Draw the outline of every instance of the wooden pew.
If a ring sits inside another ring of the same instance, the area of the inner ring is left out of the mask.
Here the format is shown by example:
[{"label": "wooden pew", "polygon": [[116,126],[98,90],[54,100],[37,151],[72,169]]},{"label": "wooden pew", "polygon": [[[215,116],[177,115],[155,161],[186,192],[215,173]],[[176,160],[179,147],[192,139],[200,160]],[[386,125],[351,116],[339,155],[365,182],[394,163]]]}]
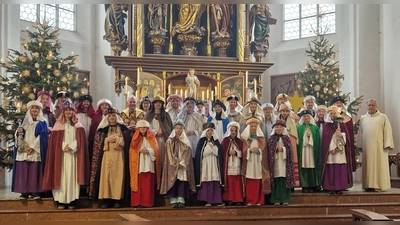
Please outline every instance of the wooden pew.
[{"label": "wooden pew", "polygon": [[372,211],[361,209],[352,209],[350,210],[353,217],[353,221],[391,221],[391,219],[383,215]]}]

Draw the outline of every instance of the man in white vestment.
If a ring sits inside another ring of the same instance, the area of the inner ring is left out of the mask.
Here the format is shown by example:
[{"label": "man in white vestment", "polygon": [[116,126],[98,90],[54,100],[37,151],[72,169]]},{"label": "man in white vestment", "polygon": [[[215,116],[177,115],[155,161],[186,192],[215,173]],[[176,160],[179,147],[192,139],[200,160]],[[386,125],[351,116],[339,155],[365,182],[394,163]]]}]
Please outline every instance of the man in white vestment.
[{"label": "man in white vestment", "polygon": [[388,158],[389,150],[392,150],[394,147],[392,131],[390,122],[386,115],[378,111],[377,102],[373,99],[369,99],[367,102],[367,106],[368,112],[361,117],[358,135],[357,146],[362,152],[362,188],[368,191],[383,191],[391,188]]}]

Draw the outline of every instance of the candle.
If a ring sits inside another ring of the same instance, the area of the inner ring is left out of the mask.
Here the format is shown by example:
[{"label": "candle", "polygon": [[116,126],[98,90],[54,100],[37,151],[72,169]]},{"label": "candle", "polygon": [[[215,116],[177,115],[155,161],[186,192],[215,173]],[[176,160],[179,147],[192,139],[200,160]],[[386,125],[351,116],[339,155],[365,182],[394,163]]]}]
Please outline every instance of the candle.
[{"label": "candle", "polygon": [[204,100],[204,91],[202,91],[202,100]]},{"label": "candle", "polygon": [[185,99],[187,96],[187,90],[185,88],[184,95],[185,93]]},{"label": "candle", "polygon": [[178,94],[178,89],[175,89],[175,94]]},{"label": "candle", "polygon": [[209,100],[209,89],[207,89],[207,100]]},{"label": "candle", "polygon": [[182,98],[183,94],[183,89],[180,89],[180,95]]},{"label": "candle", "polygon": [[169,84],[168,87],[168,93],[171,94],[171,84]]},{"label": "candle", "polygon": [[128,78],[126,75],[125,80],[125,93],[129,92],[128,91]]},{"label": "candle", "polygon": [[254,97],[257,98],[257,81],[255,78],[253,82],[254,84]]},{"label": "candle", "polygon": [[214,98],[214,91],[211,91],[211,100],[215,99]]},{"label": "candle", "polygon": [[248,71],[246,71],[246,75],[245,80],[246,86],[245,86],[247,89],[248,85]]},{"label": "candle", "polygon": [[136,92],[136,98],[139,98],[139,93],[137,89]]},{"label": "candle", "polygon": [[137,67],[137,84],[140,84],[140,69],[141,68]]},{"label": "candle", "polygon": [[253,98],[252,97],[252,92],[250,90],[249,95],[249,99]]},{"label": "candle", "polygon": [[130,92],[128,90],[127,92],[126,95],[127,93],[126,98],[127,103],[128,101]]},{"label": "candle", "polygon": [[215,86],[215,91],[214,91],[217,96],[218,91],[217,90],[217,86]]}]

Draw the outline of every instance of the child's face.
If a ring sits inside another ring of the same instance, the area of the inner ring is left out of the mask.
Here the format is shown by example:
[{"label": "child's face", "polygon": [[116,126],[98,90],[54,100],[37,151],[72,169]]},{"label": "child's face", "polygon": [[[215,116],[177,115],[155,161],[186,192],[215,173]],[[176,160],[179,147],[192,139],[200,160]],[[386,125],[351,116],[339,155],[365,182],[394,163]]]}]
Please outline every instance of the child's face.
[{"label": "child's face", "polygon": [[284,127],[281,125],[275,125],[274,128],[276,134],[282,134],[283,130]]},{"label": "child's face", "polygon": [[237,127],[231,127],[230,129],[231,135],[229,135],[233,138],[235,138],[237,135]]},{"label": "child's face", "polygon": [[291,112],[287,109],[282,109],[281,111],[280,109],[280,114],[281,112],[282,116],[287,117],[289,114]]}]

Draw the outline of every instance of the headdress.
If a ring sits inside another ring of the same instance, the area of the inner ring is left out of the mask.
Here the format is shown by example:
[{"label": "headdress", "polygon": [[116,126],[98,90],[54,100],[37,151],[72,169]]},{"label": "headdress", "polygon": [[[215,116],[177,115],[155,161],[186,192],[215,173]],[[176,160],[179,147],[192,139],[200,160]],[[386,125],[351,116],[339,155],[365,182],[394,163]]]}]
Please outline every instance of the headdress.
[{"label": "headdress", "polygon": [[258,126],[260,124],[260,120],[256,118],[251,118],[247,120],[246,121],[246,125],[248,125],[252,123],[256,123]]},{"label": "headdress", "polygon": [[57,99],[61,97],[65,97],[69,98],[69,93],[65,92],[66,91],[61,91],[57,93],[56,97]]},{"label": "headdress", "polygon": [[145,127],[150,128],[150,123],[148,121],[144,120],[140,120],[136,123],[136,127],[138,128]]},{"label": "headdress", "polygon": [[153,104],[158,101],[163,103],[162,104],[166,103],[165,102],[165,99],[161,96],[154,96],[152,100],[152,102]]},{"label": "headdress", "polygon": [[210,122],[207,122],[203,124],[203,130],[209,129],[210,128],[215,129],[215,124]]},{"label": "headdress", "polygon": [[197,100],[196,103],[196,105],[203,105],[204,106],[205,105],[203,101],[201,100]]},{"label": "headdress", "polygon": [[61,109],[64,110],[69,108],[74,110],[75,112],[75,105],[72,103],[68,101],[66,101],[61,105]]},{"label": "headdress", "polygon": [[41,102],[34,100],[29,102],[28,101],[27,108],[30,109],[30,107],[35,105],[36,106],[41,107],[39,108],[43,109],[43,106]]},{"label": "headdress", "polygon": [[181,96],[178,94],[170,94],[167,99],[167,101],[168,103],[172,101],[173,99],[177,99],[182,102],[183,101]]},{"label": "headdress", "polygon": [[276,120],[274,124],[273,123],[273,128],[277,125],[282,125],[280,126],[286,127],[286,122],[283,120]]},{"label": "headdress", "polygon": [[99,108],[101,104],[106,103],[111,107],[112,107],[112,104],[110,100],[106,99],[100,99],[97,103],[97,108]]},{"label": "headdress", "polygon": [[43,111],[41,110],[43,107],[41,102],[34,100],[27,103],[27,105],[28,111],[27,109],[25,117],[21,125],[25,130],[28,129],[28,125],[32,124],[34,122],[30,112],[30,108],[33,106],[37,106],[41,108],[37,117],[36,120],[40,121],[44,120]]},{"label": "headdress", "polygon": [[261,104],[259,100],[257,98],[253,97],[248,101],[247,100],[246,105],[252,102],[254,102],[258,104],[260,107],[261,105]]},{"label": "headdress", "polygon": [[330,103],[331,103],[332,106],[335,102],[340,101],[341,101],[344,105],[345,101],[341,96],[336,96],[338,97],[333,97],[335,98],[331,99]]},{"label": "headdress", "polygon": [[223,109],[225,111],[226,111],[226,107],[221,101],[217,99],[218,100],[214,100],[216,101],[212,104],[213,109],[216,105],[220,105]]}]

